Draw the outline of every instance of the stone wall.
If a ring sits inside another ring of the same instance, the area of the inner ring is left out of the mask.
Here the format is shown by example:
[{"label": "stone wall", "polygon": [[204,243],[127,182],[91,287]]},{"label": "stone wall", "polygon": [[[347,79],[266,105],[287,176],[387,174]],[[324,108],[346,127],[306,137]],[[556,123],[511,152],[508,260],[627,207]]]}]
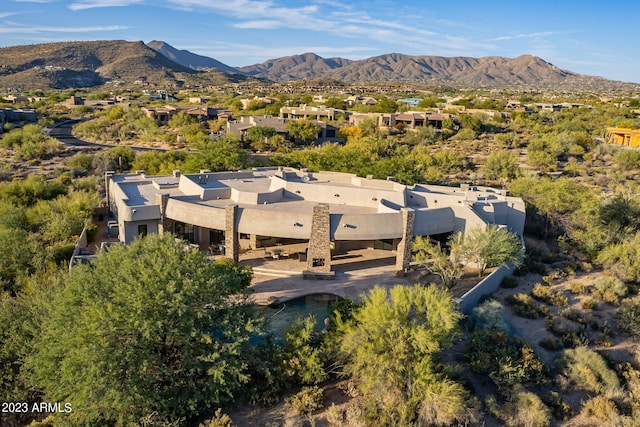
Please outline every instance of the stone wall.
[{"label": "stone wall", "polygon": [[331,270],[330,227],[330,220],[329,205],[325,204],[314,205],[313,212],[311,230],[307,259],[307,271],[317,273],[329,273]]},{"label": "stone wall", "polygon": [[162,235],[166,232],[173,232],[173,225],[171,219],[167,218],[166,211],[169,195],[167,194],[156,194],[156,203],[160,208],[160,220],[158,224],[158,234]]},{"label": "stone wall", "polygon": [[414,209],[404,208],[402,210],[403,232],[403,236],[397,245],[396,264],[396,275],[403,276],[411,261],[413,237],[415,218],[415,213]]},{"label": "stone wall", "polygon": [[237,262],[239,259],[239,245],[237,225],[236,219],[238,206],[236,205],[225,206],[225,256]]}]

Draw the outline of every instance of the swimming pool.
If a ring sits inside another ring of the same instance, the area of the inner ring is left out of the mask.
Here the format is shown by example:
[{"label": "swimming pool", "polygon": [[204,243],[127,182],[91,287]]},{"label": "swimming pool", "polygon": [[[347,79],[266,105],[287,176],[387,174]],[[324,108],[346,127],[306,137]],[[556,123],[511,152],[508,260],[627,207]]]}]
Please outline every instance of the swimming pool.
[{"label": "swimming pool", "polygon": [[342,300],[342,298],[331,294],[314,294],[293,299],[283,303],[277,303],[272,306],[262,307],[266,319],[268,319],[269,328],[273,334],[279,337],[283,337],[288,329],[294,324],[297,319],[304,319],[310,314],[314,316],[315,320],[315,324],[314,331],[318,332],[324,330],[324,320],[329,316],[330,303]]}]

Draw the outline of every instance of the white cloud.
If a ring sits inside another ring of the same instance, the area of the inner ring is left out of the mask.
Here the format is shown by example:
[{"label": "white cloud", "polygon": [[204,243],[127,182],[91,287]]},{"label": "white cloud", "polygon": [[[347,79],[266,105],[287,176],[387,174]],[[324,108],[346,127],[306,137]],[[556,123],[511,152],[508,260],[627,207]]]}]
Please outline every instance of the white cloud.
[{"label": "white cloud", "polygon": [[517,34],[497,37],[495,38],[487,40],[491,42],[500,41],[505,41],[518,39],[535,38],[550,36],[554,35],[556,33],[549,31],[545,32],[538,32],[522,34]]},{"label": "white cloud", "polygon": [[329,24],[319,13],[319,5],[309,5],[298,7],[289,7],[281,6],[270,0],[237,0],[217,1],[213,2],[209,0],[168,0],[172,5],[185,9],[209,10],[240,21],[233,25],[237,28],[266,29],[285,28],[308,29],[321,29]]},{"label": "white cloud", "polygon": [[54,33],[80,33],[95,32],[114,31],[127,29],[130,27],[114,25],[109,26],[100,26],[78,27],[74,26],[68,27],[31,26],[33,27],[26,26],[0,27],[0,34],[34,34],[51,32]]},{"label": "white cloud", "polygon": [[105,7],[123,7],[141,3],[145,0],[81,0],[76,2],[69,5],[68,8],[74,11]]},{"label": "white cloud", "polygon": [[481,50],[493,51],[496,47],[489,41],[483,42],[473,38],[446,34],[433,30],[437,26],[423,21],[416,22],[413,16],[409,14],[389,16],[374,16],[370,11],[361,8],[355,9],[352,5],[335,0],[315,0],[312,4],[291,7],[283,5],[279,0],[231,0],[223,1],[201,0],[165,0],[170,4],[182,8],[223,15],[232,27],[241,30],[268,30],[285,29],[324,32],[343,39],[358,40],[366,44],[377,44],[377,50],[386,49],[396,51],[410,49],[417,54],[438,54],[443,55],[474,54]]},{"label": "white cloud", "polygon": [[0,19],[6,18],[10,16],[16,15],[19,13],[15,12],[0,12]]}]

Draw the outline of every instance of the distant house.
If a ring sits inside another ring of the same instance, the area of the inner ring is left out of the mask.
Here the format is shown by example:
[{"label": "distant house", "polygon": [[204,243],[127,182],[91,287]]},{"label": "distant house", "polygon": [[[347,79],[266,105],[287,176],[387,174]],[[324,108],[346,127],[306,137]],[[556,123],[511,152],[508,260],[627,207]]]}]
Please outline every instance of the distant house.
[{"label": "distant house", "polygon": [[36,100],[34,97],[29,97],[22,95],[8,95],[2,98],[5,99],[3,100],[13,103],[28,102],[32,102]]},{"label": "distant house", "polygon": [[449,114],[430,112],[406,112],[404,113],[358,113],[350,115],[349,122],[353,125],[359,125],[364,121],[373,118],[377,123],[379,127],[388,128],[397,128],[402,127],[406,129],[413,129],[426,126],[431,126],[437,129],[441,129],[443,121],[451,116]]},{"label": "distant house", "polygon": [[161,107],[154,108],[144,107],[140,107],[147,117],[154,119],[159,125],[164,125],[168,124],[169,120],[178,112],[177,108],[170,106],[165,106]]},{"label": "distant house", "polygon": [[242,105],[242,109],[245,110],[249,107],[252,102],[260,103],[264,103],[266,105],[271,105],[277,102],[278,100],[274,98],[268,97],[260,97],[254,96],[253,98],[249,98],[241,99],[240,101]]},{"label": "distant house", "polygon": [[366,105],[374,105],[378,102],[375,98],[353,95],[348,97],[345,101],[349,106],[353,106],[357,104]]},{"label": "distant house", "polygon": [[608,127],[606,131],[605,138],[605,142],[609,144],[613,144],[618,145],[625,147],[636,148],[640,148],[640,129],[620,128]]},{"label": "distant house", "polygon": [[406,98],[398,100],[398,102],[403,104],[409,107],[417,107],[422,100],[423,99],[415,98]]},{"label": "distant house", "polygon": [[556,104],[552,104],[538,103],[537,105],[536,103],[536,108],[540,111],[546,111],[555,112],[560,111],[561,107],[560,105]]},{"label": "distant house", "polygon": [[530,107],[516,100],[509,100],[505,106],[505,110],[510,111],[517,112],[532,113],[533,109]]},{"label": "distant house", "polygon": [[[238,136],[241,140],[245,140],[249,129],[254,126],[269,127],[273,128],[277,133],[286,139],[290,139],[287,130],[287,122],[291,120],[278,117],[268,116],[242,116],[239,120],[227,122],[227,133]],[[338,128],[332,125],[319,121],[315,121],[321,128],[317,138],[318,143],[327,142],[344,142],[344,139],[338,137]]]},{"label": "distant house", "polygon": [[346,114],[346,111],[338,109],[321,106],[319,107],[303,104],[298,107],[282,107],[280,110],[280,117],[286,119],[296,119],[321,120],[335,120],[338,114]]},{"label": "distant house", "polygon": [[37,118],[36,111],[31,109],[20,109],[0,108],[0,129],[6,123],[13,122],[36,122]]},{"label": "distant house", "polygon": [[241,116],[239,120],[227,122],[227,133],[234,135],[240,138],[241,142],[245,140],[249,129],[256,126],[273,128],[276,132],[278,134],[286,138],[287,136],[286,121],[282,118],[270,116]]},{"label": "distant house", "polygon": [[200,121],[205,121],[221,119],[231,120],[233,112],[231,110],[225,109],[202,106],[175,106],[168,105],[154,108],[146,107],[140,107],[147,117],[154,119],[159,125],[166,125],[174,115],[181,111],[185,111],[189,115],[196,118]]},{"label": "distant house", "polygon": [[189,103],[196,104],[200,104],[207,103],[210,99],[210,97],[190,97],[189,99]]},{"label": "distant house", "polygon": [[180,110],[185,111],[191,116],[196,117],[200,121],[205,121],[221,119],[229,120],[233,120],[233,111],[226,109],[216,108],[201,106],[195,107],[189,107],[185,109],[184,107],[178,107]]}]

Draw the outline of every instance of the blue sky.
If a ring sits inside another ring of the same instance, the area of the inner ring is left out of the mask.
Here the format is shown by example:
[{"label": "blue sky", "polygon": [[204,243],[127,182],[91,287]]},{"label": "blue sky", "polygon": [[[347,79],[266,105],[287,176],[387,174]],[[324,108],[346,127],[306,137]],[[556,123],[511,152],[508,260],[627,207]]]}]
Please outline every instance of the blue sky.
[{"label": "blue sky", "polygon": [[230,66],[248,65],[279,57],[310,52],[326,57],[357,59],[393,52],[415,55],[466,56],[474,57],[493,56],[516,57],[523,54],[533,54],[566,70],[617,80],[640,83],[640,55],[634,23],[640,13],[640,0],[622,0],[605,2],[588,0],[488,1],[466,0],[446,1],[409,0],[405,1],[369,0],[20,0],[2,0],[0,10],[0,47],[71,40],[162,40],[177,48],[212,57]]}]

